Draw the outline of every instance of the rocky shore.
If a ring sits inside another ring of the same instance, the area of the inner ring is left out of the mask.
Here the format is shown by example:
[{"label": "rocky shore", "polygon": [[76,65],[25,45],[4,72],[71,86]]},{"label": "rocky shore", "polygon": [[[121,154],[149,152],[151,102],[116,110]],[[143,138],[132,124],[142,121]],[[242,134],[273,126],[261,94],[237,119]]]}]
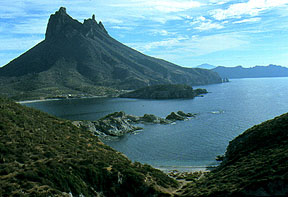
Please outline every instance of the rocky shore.
[{"label": "rocky shore", "polygon": [[113,136],[117,137],[122,136],[127,133],[130,133],[139,130],[144,129],[135,125],[137,124],[170,124],[176,121],[183,121],[196,116],[196,114],[189,113],[185,113],[182,111],[172,112],[165,118],[158,117],[152,114],[145,114],[142,116],[129,115],[122,111],[118,112],[115,112],[95,121],[86,121],[88,120],[80,121],[73,121],[72,123],[79,128],[83,128],[89,131],[98,136],[102,137]]}]

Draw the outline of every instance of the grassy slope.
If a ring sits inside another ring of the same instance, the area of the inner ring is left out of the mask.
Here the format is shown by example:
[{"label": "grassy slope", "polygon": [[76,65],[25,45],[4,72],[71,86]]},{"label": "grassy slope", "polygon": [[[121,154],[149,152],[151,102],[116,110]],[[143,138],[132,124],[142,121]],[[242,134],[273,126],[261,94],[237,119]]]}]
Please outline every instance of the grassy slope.
[{"label": "grassy slope", "polygon": [[216,170],[211,172],[204,178],[183,188],[179,195],[184,196],[218,196],[253,195],[273,195],[288,195],[288,113],[271,120],[267,121],[259,125],[252,127],[230,142],[223,162]]},{"label": "grassy slope", "polygon": [[39,111],[25,107],[5,99],[0,98],[0,196],[14,195],[19,196],[27,195],[32,196],[63,195],[63,193],[83,194],[86,196],[94,196],[101,193],[107,196],[125,196],[129,195],[142,196],[148,196],[154,194],[160,194],[165,190],[171,187],[177,187],[177,182],[169,178],[161,172],[150,167],[150,166],[132,162],[118,152],[105,145],[94,136],[88,132],[74,127],[70,122],[53,117]]}]

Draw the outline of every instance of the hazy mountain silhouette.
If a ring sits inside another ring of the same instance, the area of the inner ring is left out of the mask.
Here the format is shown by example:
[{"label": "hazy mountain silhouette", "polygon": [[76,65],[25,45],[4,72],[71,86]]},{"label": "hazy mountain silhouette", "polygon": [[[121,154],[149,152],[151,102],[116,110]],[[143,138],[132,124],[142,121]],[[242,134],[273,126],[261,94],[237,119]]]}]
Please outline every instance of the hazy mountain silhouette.
[{"label": "hazy mountain silhouette", "polygon": [[86,93],[96,95],[101,95],[109,93],[113,93],[113,89],[133,89],[156,84],[179,84],[200,85],[214,83],[220,83],[221,80],[217,73],[201,69],[187,68],[181,67],[163,60],[147,56],[122,44],[109,36],[102,23],[95,20],[95,15],[81,23],[68,15],[65,8],[62,7],[52,15],[49,20],[44,40],[29,50],[0,69],[0,74],[1,92],[9,96],[24,97],[33,97],[48,96],[71,93],[73,94]]},{"label": "hazy mountain silhouette", "polygon": [[242,66],[232,67],[224,67],[220,66],[213,69],[212,70],[216,72],[223,78],[251,78],[270,77],[288,77],[288,68],[271,64],[267,66],[257,66],[250,68],[243,68]]},{"label": "hazy mountain silhouette", "polygon": [[216,68],[216,66],[209,64],[205,63],[205,64],[198,65],[196,68],[208,69],[212,69]]}]

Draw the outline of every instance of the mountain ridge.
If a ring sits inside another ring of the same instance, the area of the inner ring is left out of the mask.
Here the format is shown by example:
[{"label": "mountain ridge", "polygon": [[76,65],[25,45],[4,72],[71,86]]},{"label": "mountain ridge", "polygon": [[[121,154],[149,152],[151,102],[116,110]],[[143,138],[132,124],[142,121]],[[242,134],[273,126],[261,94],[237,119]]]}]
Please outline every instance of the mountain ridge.
[{"label": "mountain ridge", "polygon": [[74,94],[107,95],[107,93],[115,94],[122,89],[135,89],[151,85],[164,84],[177,84],[200,85],[216,83],[221,83],[221,79],[217,73],[202,69],[181,67],[167,61],[147,56],[117,41],[110,36],[101,22],[96,22],[95,15],[81,23],[68,15],[65,8],[61,7],[60,9],[50,16],[44,40],[29,50],[0,69],[0,84],[6,88],[1,87],[1,92],[10,97],[33,97],[37,98],[63,94]]},{"label": "mountain ridge", "polygon": [[271,77],[288,77],[288,68],[282,66],[270,64],[271,65],[265,66],[257,66],[249,68],[245,68],[241,66],[231,67],[227,67],[219,66],[213,69],[212,70],[216,72],[223,78],[252,78]]}]

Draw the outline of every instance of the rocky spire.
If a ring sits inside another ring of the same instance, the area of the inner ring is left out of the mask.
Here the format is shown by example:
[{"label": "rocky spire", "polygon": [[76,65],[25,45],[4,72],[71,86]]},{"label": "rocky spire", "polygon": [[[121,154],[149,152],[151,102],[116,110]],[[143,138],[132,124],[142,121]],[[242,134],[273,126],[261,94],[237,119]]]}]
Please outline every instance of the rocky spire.
[{"label": "rocky spire", "polygon": [[68,14],[66,12],[66,8],[64,7],[60,7],[59,12],[58,10],[59,14]]},{"label": "rocky spire", "polygon": [[64,34],[68,33],[69,29],[73,28],[74,29],[81,28],[81,23],[76,20],[75,20],[66,13],[66,8],[64,7],[60,7],[60,9],[50,16],[46,31],[45,38],[47,40],[52,39],[56,37],[58,37]]},{"label": "rocky spire", "polygon": [[84,20],[83,24],[75,20],[66,13],[66,8],[62,7],[60,7],[60,9],[50,16],[46,32],[45,39],[48,40],[66,37],[66,38],[71,37],[72,37],[78,34],[82,34],[86,36],[88,35],[94,37],[98,37],[99,33],[101,34],[100,32],[108,34],[103,25],[100,21],[98,25],[96,19],[95,21],[95,16],[93,13],[92,18]]}]

